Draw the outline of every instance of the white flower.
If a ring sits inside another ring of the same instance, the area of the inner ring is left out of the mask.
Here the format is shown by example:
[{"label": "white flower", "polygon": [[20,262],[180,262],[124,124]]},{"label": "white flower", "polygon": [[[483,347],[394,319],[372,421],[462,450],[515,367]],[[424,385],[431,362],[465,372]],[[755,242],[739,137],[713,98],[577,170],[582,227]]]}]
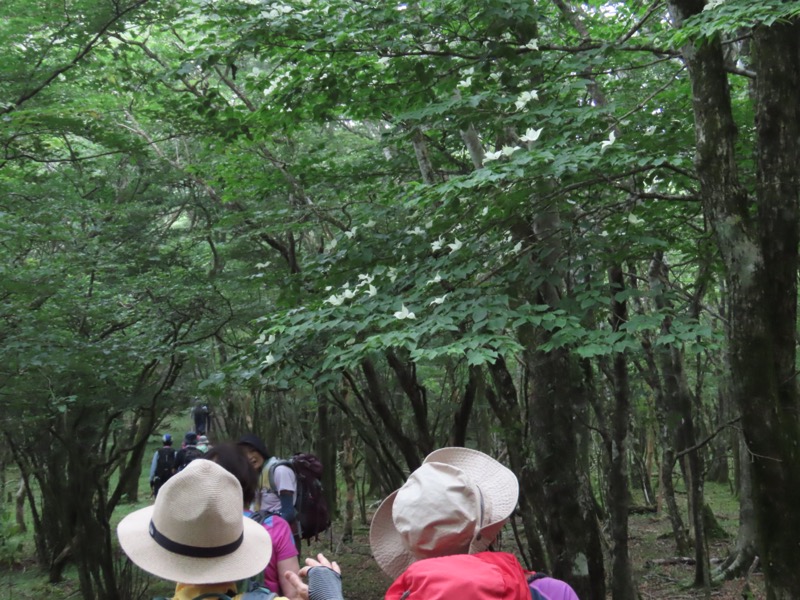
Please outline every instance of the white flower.
[{"label": "white flower", "polygon": [[426,232],[423,229],[418,226],[417,225],[414,229],[409,231],[410,234],[415,235],[422,235]]},{"label": "white flower", "polygon": [[599,235],[602,237],[607,237],[609,235],[607,231],[605,230],[603,230]]},{"label": "white flower", "polygon": [[456,251],[463,247],[463,242],[462,242],[456,238],[455,237],[454,243],[447,244],[449,245],[447,246],[451,249],[451,253]]},{"label": "white flower", "polygon": [[357,227],[353,227],[352,229],[344,232],[344,235],[349,239],[351,239],[356,235]]},{"label": "white flower", "polygon": [[649,126],[651,127],[647,127],[644,133],[645,135],[650,136],[654,134],[656,130],[656,127],[654,126]]},{"label": "white flower", "polygon": [[614,144],[616,140],[615,132],[612,130],[610,133],[609,138],[608,140],[604,140],[601,144],[601,152],[605,151],[608,147]]},{"label": "white flower", "polygon": [[344,296],[340,297],[335,295],[332,295],[327,299],[324,301],[334,306],[338,306],[344,303]]},{"label": "white flower", "polygon": [[472,82],[471,80],[472,80],[471,76],[469,76],[462,80],[458,83],[457,87],[462,88],[466,88],[470,86]]},{"label": "white flower", "polygon": [[537,50],[539,49],[538,44],[538,40],[534,38],[529,41],[524,47],[525,47],[531,50]]},{"label": "white flower", "polygon": [[512,252],[517,253],[521,250],[522,246],[522,242],[520,241],[513,247]]},{"label": "white flower", "polygon": [[395,282],[397,276],[397,272],[396,268],[393,267],[389,269],[388,275],[391,282]]},{"label": "white flower", "polygon": [[329,285],[325,287],[325,291],[329,291],[332,290],[332,286]]},{"label": "white flower", "polygon": [[355,296],[355,292],[350,289],[346,289],[348,290],[345,290],[342,297],[346,299],[351,299]]},{"label": "white flower", "polygon": [[427,229],[431,229],[433,226],[433,222],[432,220],[425,222],[425,228]]},{"label": "white flower", "polygon": [[374,280],[374,276],[372,276],[368,274],[360,274],[359,273],[358,278],[362,283],[363,284],[369,284]]},{"label": "white flower", "polygon": [[627,219],[630,224],[635,225],[641,224],[645,222],[644,220],[631,213],[627,215]]},{"label": "white flower", "polygon": [[487,206],[482,209],[481,214],[482,216],[486,216],[488,214],[489,210],[488,206]]},{"label": "white flower", "polygon": [[427,280],[426,285],[433,283],[437,283],[441,282],[442,278],[440,274],[440,273],[437,272],[433,279]]},{"label": "white flower", "polygon": [[400,320],[409,319],[415,319],[415,314],[407,309],[403,303],[400,310],[393,313],[394,317]]},{"label": "white flower", "polygon": [[526,91],[519,95],[515,103],[517,110],[521,110],[532,100],[538,99],[538,93],[535,89],[530,91]]},{"label": "white flower", "polygon": [[276,362],[276,359],[271,352],[270,354],[267,354],[262,364],[266,366],[270,366]]},{"label": "white flower", "polygon": [[370,283],[368,290],[364,293],[366,293],[371,297],[375,296],[377,294],[377,290],[375,286],[371,284]]},{"label": "white flower", "polygon": [[330,251],[336,248],[339,242],[335,239],[337,238],[332,238],[327,242],[326,247],[326,251]]},{"label": "white flower", "polygon": [[441,235],[438,239],[431,243],[431,247],[432,251],[436,251],[440,250],[443,246],[444,241]]},{"label": "white flower", "polygon": [[487,152],[485,153],[484,162],[488,162],[491,161],[496,160],[502,155],[502,151],[497,151],[495,152]]},{"label": "white flower", "polygon": [[266,261],[268,262],[258,263],[254,266],[259,269],[262,269],[268,267],[271,263],[270,261]]},{"label": "white flower", "polygon": [[509,156],[518,150],[519,150],[519,147],[515,146],[504,146],[501,150],[502,154],[505,156]]},{"label": "white flower", "polygon": [[533,142],[537,140],[540,136],[544,128],[537,129],[539,130],[533,128],[529,128],[524,135],[520,137],[520,140],[524,142]]},{"label": "white flower", "polygon": [[444,296],[434,298],[429,304],[430,305],[442,305],[445,300],[447,296],[447,294],[443,295]]}]

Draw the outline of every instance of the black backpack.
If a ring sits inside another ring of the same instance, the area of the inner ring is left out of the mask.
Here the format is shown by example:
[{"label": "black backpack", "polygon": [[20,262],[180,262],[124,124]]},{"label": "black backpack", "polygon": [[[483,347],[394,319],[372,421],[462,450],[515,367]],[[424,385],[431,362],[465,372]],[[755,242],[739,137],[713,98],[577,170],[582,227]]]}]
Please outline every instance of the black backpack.
[{"label": "black backpack", "polygon": [[203,456],[203,452],[198,448],[194,446],[188,446],[182,449],[182,462],[179,466],[177,470],[179,472],[183,470],[188,464],[194,460]]},{"label": "black backpack", "polygon": [[176,449],[166,446],[158,449],[157,452],[157,460],[156,464],[155,475],[162,483],[168,480],[172,474],[174,466],[176,454]]},{"label": "black backpack", "polygon": [[308,453],[297,453],[289,460],[277,460],[270,465],[268,474],[270,489],[275,490],[274,472],[277,467],[284,465],[291,467],[295,472],[297,479],[297,493],[295,499],[295,509],[298,515],[298,520],[300,527],[300,534],[302,539],[311,540],[329,528],[331,524],[327,502],[324,495],[321,481],[323,470],[322,462],[315,455]]}]

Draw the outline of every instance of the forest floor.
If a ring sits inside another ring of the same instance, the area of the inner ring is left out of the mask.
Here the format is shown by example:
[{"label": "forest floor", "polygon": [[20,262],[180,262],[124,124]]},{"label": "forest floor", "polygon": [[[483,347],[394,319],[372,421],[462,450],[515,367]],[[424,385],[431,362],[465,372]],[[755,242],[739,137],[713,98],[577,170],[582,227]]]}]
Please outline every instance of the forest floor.
[{"label": "forest floor", "polygon": [[[630,515],[630,550],[641,600],[696,600],[707,598],[718,600],[764,600],[766,596],[761,573],[757,571],[744,578],[728,581],[712,588],[707,595],[705,589],[692,587],[694,567],[689,558],[676,556],[669,522],[666,516],[647,513]],[[345,596],[348,600],[379,600],[392,581],[381,572],[371,555],[368,539],[368,527],[362,525],[355,530],[354,540],[346,545],[334,543],[338,533],[334,528],[332,536],[303,548],[301,555],[305,557],[321,552],[336,558],[342,567]],[[725,534],[709,542],[710,558],[716,563],[727,557],[730,548],[735,541],[738,524],[738,502],[731,495],[726,485],[707,484],[707,500]],[[513,540],[507,539],[504,550],[515,552]]]},{"label": "forest floor", "polygon": [[[747,578],[729,581],[706,592],[691,586],[695,567],[675,555],[669,522],[666,516],[650,513],[630,515],[630,550],[641,600],[696,600],[707,598],[718,600],[764,600],[765,596],[762,576],[757,570]],[[346,544],[337,541],[341,536],[341,528],[337,523],[325,537],[302,549],[300,557],[313,556],[321,552],[338,561],[342,567],[345,597],[349,600],[381,600],[391,581],[381,571],[372,558],[368,540],[368,525],[357,525],[353,541]],[[57,599],[80,598],[74,569],[68,567],[64,581],[56,585],[49,584],[35,565],[31,541],[27,540],[10,564],[0,559],[0,599],[30,600],[46,597]],[[709,542],[711,560],[723,560],[735,539],[738,523],[738,503],[725,485],[706,484],[706,498],[726,536]],[[138,592],[130,596],[147,599],[160,595],[170,596],[172,584],[155,581],[137,569],[133,569],[133,586]],[[114,516],[114,523],[124,514],[149,503],[144,496],[139,504],[123,506]],[[512,536],[505,536],[501,549],[511,552],[517,550]],[[8,559],[8,539],[0,539],[0,558]]]}]

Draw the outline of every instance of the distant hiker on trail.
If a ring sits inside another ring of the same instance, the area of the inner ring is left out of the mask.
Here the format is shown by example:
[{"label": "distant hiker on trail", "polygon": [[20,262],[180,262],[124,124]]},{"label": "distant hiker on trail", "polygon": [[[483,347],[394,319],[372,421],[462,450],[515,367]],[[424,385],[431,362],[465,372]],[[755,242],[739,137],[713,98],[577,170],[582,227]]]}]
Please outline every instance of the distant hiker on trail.
[{"label": "distant hiker on trail", "polygon": [[240,439],[238,444],[243,447],[250,463],[260,474],[259,490],[253,505],[253,512],[260,512],[278,514],[291,525],[299,548],[300,544],[295,505],[295,496],[297,492],[297,478],[293,469],[287,465],[280,465],[275,468],[273,473],[274,483],[274,491],[270,485],[269,478],[270,464],[278,460],[269,453],[263,441],[257,436],[253,434],[247,434]]},{"label": "distant hiker on trail", "polygon": [[174,472],[174,466],[176,455],[176,451],[172,446],[173,441],[170,433],[165,433],[162,438],[163,446],[155,451],[150,468],[149,478],[152,495],[157,496],[159,490],[164,483],[171,477]]},{"label": "distant hiker on trail", "polygon": [[203,456],[203,452],[197,448],[198,437],[196,433],[192,432],[187,432],[184,437],[183,447],[177,453],[175,458],[174,469],[175,473],[182,471],[186,466],[194,460]]},{"label": "distant hiker on trail", "polygon": [[436,450],[426,457],[421,467],[414,471],[403,486],[386,498],[375,513],[370,530],[370,543],[375,560],[386,574],[395,579],[384,600],[398,600],[402,598],[424,598],[428,600],[448,600],[452,598],[469,598],[475,600],[579,600],[573,589],[564,582],[524,570],[513,554],[490,551],[491,546],[515,508],[518,500],[518,481],[513,472],[486,454],[472,449],[454,447]]},{"label": "distant hiker on trail", "polygon": [[208,452],[212,447],[207,436],[205,435],[199,435],[196,446],[204,454]]},{"label": "distant hiker on trail", "polygon": [[191,415],[194,425],[194,431],[198,436],[206,434],[210,425],[210,410],[208,404],[197,399],[196,403],[191,410]]}]

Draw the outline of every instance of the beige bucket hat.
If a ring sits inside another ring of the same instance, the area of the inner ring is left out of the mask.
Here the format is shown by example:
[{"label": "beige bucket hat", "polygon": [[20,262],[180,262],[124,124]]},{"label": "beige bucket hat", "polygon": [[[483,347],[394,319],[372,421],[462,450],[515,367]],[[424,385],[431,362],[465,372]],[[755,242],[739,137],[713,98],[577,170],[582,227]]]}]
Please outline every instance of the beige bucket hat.
[{"label": "beige bucket hat", "polygon": [[166,580],[190,584],[226,583],[247,578],[265,569],[272,552],[272,543],[268,532],[257,522],[244,516],[241,486],[234,476],[216,463],[208,460],[194,460],[182,471],[168,480],[160,490],[154,505],[137,511],[124,518],[117,527],[118,537],[123,550],[137,566],[150,573]]},{"label": "beige bucket hat", "polygon": [[453,447],[436,450],[426,457],[421,467],[414,471],[403,486],[384,500],[374,515],[370,530],[370,543],[375,560],[389,577],[396,578],[411,564],[417,560],[456,554],[476,553],[485,550],[493,541],[517,505],[519,491],[518,480],[511,470],[482,452],[466,448]]}]

